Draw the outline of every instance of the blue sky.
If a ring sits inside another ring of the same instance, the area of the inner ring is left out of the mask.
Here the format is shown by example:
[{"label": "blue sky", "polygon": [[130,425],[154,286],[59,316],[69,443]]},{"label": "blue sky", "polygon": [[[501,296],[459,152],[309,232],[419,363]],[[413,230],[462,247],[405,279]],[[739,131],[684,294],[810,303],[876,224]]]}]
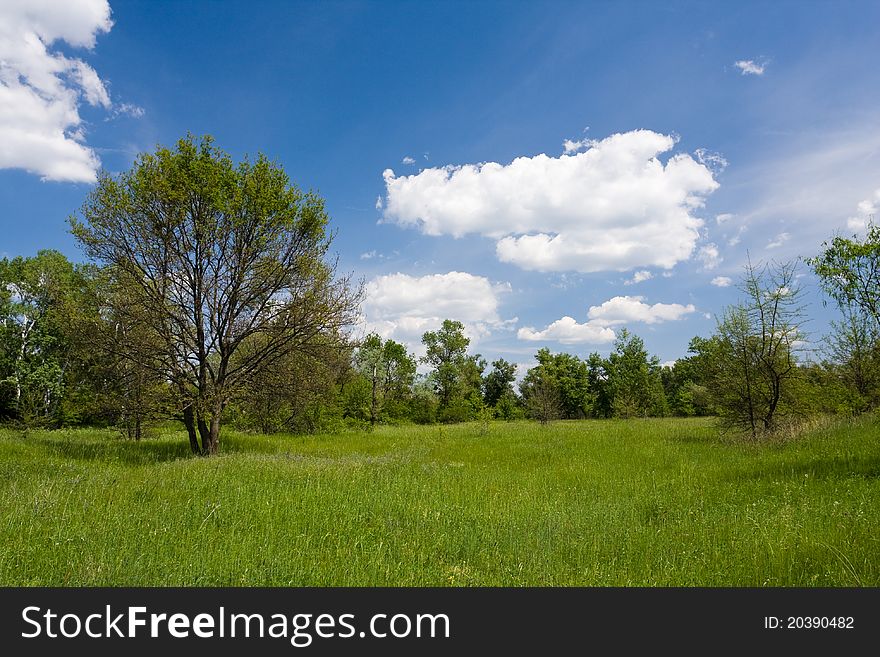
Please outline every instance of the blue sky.
[{"label": "blue sky", "polygon": [[[745,262],[810,255],[835,231],[856,232],[880,205],[879,3],[492,2],[184,2],[71,0],[62,6],[47,0],[8,0],[0,12],[0,255],[31,255],[41,248],[55,248],[81,261],[65,220],[81,206],[97,166],[115,173],[128,168],[137,152],[172,143],[187,132],[210,135],[235,158],[261,150],[281,164],[299,186],[319,191],[327,200],[342,268],[365,278],[364,325],[417,347],[420,334],[447,316],[465,321],[477,352],[527,364],[540,346],[575,353],[605,352],[622,326],[642,336],[663,362],[684,356],[690,337],[712,333],[715,315],[740,295],[734,286]],[[817,338],[828,317],[811,277],[805,276]]]}]

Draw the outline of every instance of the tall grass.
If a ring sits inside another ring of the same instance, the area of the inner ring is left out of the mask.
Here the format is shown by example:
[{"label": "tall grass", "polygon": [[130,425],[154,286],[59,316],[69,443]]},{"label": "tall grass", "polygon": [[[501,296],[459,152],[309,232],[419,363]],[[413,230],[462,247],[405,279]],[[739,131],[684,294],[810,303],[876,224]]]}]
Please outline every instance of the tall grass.
[{"label": "tall grass", "polygon": [[872,419],[820,428],[796,441],[767,445],[724,443],[707,420],[647,420],[558,422],[545,427],[530,423],[447,426],[384,428],[368,434],[262,437],[225,433],[221,457],[191,458],[183,433],[167,433],[156,439],[135,444],[98,430],[27,434],[0,430],[0,585],[422,585],[877,586],[880,582],[880,426]]}]

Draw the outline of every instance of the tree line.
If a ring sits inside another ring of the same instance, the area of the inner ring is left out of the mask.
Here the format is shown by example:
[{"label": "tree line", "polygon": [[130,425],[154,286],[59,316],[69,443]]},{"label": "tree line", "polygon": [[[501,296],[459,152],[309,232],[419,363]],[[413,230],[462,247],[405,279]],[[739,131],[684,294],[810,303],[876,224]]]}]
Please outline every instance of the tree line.
[{"label": "tree line", "polygon": [[246,430],[306,432],[404,422],[424,423],[527,418],[539,420],[712,415],[754,439],[816,413],[856,414],[874,410],[880,402],[880,228],[870,225],[864,238],[836,236],[805,262],[841,313],[830,334],[807,351],[806,315],[797,263],[748,264],[740,282],[741,300],[720,313],[714,334],[691,339],[687,356],[663,367],[638,336],[621,329],[608,357],[595,352],[586,357],[540,349],[531,368],[519,379],[515,365],[502,358],[490,363],[473,353],[463,324],[450,318],[422,337],[425,355],[419,360],[401,343],[372,334],[358,338],[354,332],[364,285],[337,271],[323,198],[294,186],[279,166],[262,156],[235,163],[208,138],[185,137],[174,146],[139,156],[131,170],[114,177],[103,173],[78,214],[70,218],[71,230],[91,262],[76,265],[55,250],[0,261],[0,420],[27,426],[116,426],[133,439],[144,437],[156,422],[173,419],[183,422],[193,453],[217,453],[223,422]]}]

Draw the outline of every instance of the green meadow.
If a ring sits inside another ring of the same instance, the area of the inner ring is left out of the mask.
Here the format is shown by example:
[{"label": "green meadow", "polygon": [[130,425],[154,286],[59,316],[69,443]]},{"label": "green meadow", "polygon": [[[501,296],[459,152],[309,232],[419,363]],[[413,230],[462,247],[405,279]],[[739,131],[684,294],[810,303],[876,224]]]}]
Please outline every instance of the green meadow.
[{"label": "green meadow", "polygon": [[530,422],[380,428],[373,432],[310,436],[256,436],[224,431],[220,457],[191,457],[183,432],[170,431],[137,444],[108,431],[82,430],[44,432],[0,430],[0,585],[227,586],[879,586],[880,578],[880,425],[876,417],[817,427],[794,440],[757,444],[724,440],[709,419],[670,419],[556,422],[546,427]]}]

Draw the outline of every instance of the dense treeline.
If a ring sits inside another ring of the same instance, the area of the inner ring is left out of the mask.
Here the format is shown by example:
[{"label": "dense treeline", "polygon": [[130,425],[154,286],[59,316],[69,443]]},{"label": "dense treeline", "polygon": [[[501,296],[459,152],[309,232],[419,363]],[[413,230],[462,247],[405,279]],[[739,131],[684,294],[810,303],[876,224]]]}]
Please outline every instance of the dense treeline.
[{"label": "dense treeline", "polygon": [[[725,310],[714,336],[692,338],[687,356],[663,367],[638,336],[621,329],[609,355],[593,352],[586,358],[539,348],[533,365],[517,383],[516,365],[500,358],[489,365],[479,354],[468,354],[470,343],[462,323],[450,320],[423,336],[426,355],[419,361],[403,344],[371,334],[356,341],[342,332],[322,335],[307,353],[292,352],[259,371],[234,396],[223,413],[236,427],[268,433],[279,431],[306,432],[389,423],[458,422],[490,417],[510,420],[527,417],[544,422],[560,419],[718,415],[755,436],[789,420],[817,413],[859,414],[880,405],[880,351],[874,318],[848,305],[817,359],[798,352],[802,338],[797,317],[784,310],[799,303],[791,265],[777,271],[748,269],[743,288],[753,290],[748,302]],[[115,317],[102,315],[96,300],[107,294],[107,277],[94,265],[75,265],[56,251],[42,251],[34,257],[0,260],[0,331],[0,415],[4,420],[30,426],[112,425],[139,439],[153,421],[176,418],[171,383],[115,354],[104,342],[106,330],[122,330]],[[420,363],[430,371],[419,375]]]},{"label": "dense treeline", "polygon": [[538,349],[533,366],[518,378],[516,365],[501,358],[491,363],[471,352],[463,323],[450,319],[423,335],[424,356],[419,359],[401,343],[372,334],[356,339],[353,332],[362,290],[347,277],[338,277],[328,255],[331,239],[321,198],[295,188],[279,168],[262,157],[236,165],[209,140],[187,137],[170,149],[140,157],[131,171],[114,178],[103,176],[72,224],[73,232],[94,264],[75,264],[56,251],[0,260],[0,421],[40,427],[83,425],[116,426],[137,440],[156,422],[175,418],[186,426],[193,453],[216,453],[222,421],[248,430],[309,432],[390,423],[532,418],[544,423],[557,419],[711,415],[755,438],[817,413],[858,414],[876,409],[880,400],[880,230],[872,224],[863,239],[836,237],[822,246],[821,254],[806,261],[841,312],[829,336],[805,351],[805,311],[796,263],[748,265],[741,281],[742,300],[721,312],[714,335],[691,339],[687,356],[665,366],[647,352],[643,340],[623,328],[607,357],[595,352],[586,357]]}]

